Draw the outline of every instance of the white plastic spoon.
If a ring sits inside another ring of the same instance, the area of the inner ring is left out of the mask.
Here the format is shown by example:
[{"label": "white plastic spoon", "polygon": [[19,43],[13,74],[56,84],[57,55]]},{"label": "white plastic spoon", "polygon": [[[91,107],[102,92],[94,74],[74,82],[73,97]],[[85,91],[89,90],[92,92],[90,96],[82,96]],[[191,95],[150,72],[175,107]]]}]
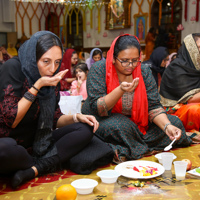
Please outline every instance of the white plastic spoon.
[{"label": "white plastic spoon", "polygon": [[169,145],[164,148],[164,151],[168,151],[172,148],[172,144],[176,141],[176,137]]}]

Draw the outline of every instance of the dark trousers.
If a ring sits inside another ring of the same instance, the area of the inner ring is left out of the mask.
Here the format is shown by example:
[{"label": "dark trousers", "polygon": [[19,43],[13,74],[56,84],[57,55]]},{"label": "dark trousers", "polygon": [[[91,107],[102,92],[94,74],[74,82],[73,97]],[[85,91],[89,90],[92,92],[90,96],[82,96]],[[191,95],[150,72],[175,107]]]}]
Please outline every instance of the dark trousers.
[{"label": "dark trousers", "polygon": [[[55,142],[57,149],[57,154],[60,159],[60,163],[65,162],[72,157],[82,150],[91,140],[93,136],[92,128],[94,128],[86,124],[82,123],[76,123],[57,129],[53,131],[53,138]],[[17,144],[15,140],[12,138],[6,137],[8,138],[0,138],[0,173],[10,173],[30,168],[30,167],[34,166],[34,159],[27,151],[23,146]]]}]

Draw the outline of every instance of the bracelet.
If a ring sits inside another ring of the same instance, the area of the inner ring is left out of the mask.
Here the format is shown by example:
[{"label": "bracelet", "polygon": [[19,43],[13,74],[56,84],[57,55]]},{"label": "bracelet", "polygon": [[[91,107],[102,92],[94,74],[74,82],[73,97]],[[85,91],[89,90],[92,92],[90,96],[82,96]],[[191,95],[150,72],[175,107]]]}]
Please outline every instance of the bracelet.
[{"label": "bracelet", "polygon": [[35,96],[38,96],[34,94],[30,91],[30,90],[29,88],[28,92]]},{"label": "bracelet", "polygon": [[73,119],[75,123],[79,122],[79,120],[77,118],[77,114],[74,114],[73,117]]},{"label": "bracelet", "polygon": [[39,92],[40,90],[33,85],[32,86],[33,88]]},{"label": "bracelet", "polygon": [[24,98],[31,102],[34,102],[36,98],[36,96],[35,96],[31,93],[28,91],[24,94]]},{"label": "bracelet", "polygon": [[164,130],[163,130],[166,134],[166,130],[168,125],[173,125],[170,123],[166,123],[164,127]]}]

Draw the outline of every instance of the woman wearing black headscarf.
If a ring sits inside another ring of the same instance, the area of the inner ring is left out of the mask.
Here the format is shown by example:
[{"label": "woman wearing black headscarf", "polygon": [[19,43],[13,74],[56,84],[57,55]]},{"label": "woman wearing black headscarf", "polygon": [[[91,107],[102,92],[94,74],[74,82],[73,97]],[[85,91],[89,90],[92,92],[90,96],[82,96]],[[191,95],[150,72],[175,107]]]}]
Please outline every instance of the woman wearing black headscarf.
[{"label": "woman wearing black headscarf", "polygon": [[36,33],[27,41],[21,46],[18,53],[19,57],[16,57],[9,60],[0,68],[0,134],[0,158],[1,162],[0,169],[0,173],[15,173],[11,184],[15,188],[22,183],[35,177],[35,176],[54,171],[60,164],[68,160],[86,146],[92,138],[92,125],[94,133],[98,127],[98,123],[94,117],[90,115],[74,114],[76,115],[63,115],[60,110],[58,105],[59,97],[59,86],[56,86],[68,70],[59,72],[62,55],[62,46],[59,38],[53,33],[46,31],[41,31]]},{"label": "woman wearing black headscarf", "polygon": [[199,54],[200,48],[200,34],[190,34],[184,38],[183,43],[178,52],[178,55],[176,59],[172,61],[165,71],[162,78],[160,89],[161,98],[161,102],[163,106],[167,107],[168,112],[173,113],[179,117],[183,123],[185,128],[187,131],[200,130],[200,119],[199,115],[200,111],[200,52]]},{"label": "woman wearing black headscarf", "polygon": [[167,62],[169,59],[169,55],[168,51],[166,47],[157,47],[152,53],[149,60],[148,60],[142,63],[144,64],[148,64],[150,67],[152,71],[152,73],[157,84],[158,87],[158,73],[162,76],[163,73],[165,69]]}]

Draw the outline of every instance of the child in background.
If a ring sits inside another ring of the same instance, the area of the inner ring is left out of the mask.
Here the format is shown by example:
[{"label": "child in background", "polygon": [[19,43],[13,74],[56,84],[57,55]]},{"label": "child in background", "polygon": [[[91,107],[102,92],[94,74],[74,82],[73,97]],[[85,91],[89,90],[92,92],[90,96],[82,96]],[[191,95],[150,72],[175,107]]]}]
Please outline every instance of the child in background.
[{"label": "child in background", "polygon": [[82,95],[84,101],[85,99],[86,101],[87,95],[86,82],[88,71],[88,69],[87,64],[83,63],[78,64],[75,68],[74,71],[74,73],[75,75],[77,80],[73,81],[72,83],[71,90],[72,96],[75,96]]}]

